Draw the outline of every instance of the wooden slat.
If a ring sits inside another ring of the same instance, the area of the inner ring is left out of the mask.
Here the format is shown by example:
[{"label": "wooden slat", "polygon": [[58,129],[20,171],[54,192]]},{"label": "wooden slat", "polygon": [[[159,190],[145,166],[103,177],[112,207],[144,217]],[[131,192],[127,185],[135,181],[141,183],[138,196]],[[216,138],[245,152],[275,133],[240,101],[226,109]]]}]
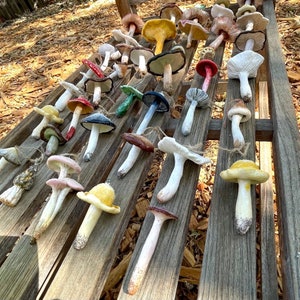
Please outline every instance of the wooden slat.
[{"label": "wooden slat", "polygon": [[[229,168],[233,162],[242,158],[254,160],[255,147],[254,122],[254,100],[247,105],[252,112],[252,119],[245,123],[241,123],[241,129],[244,135],[246,143],[250,143],[246,157],[242,157],[238,154],[234,154],[222,149],[232,149],[233,145],[231,133],[231,125],[225,113],[225,118],[224,125],[221,130],[218,158],[210,209],[209,223],[206,240],[202,270],[199,287],[198,299],[256,299],[256,256],[255,223],[244,236],[237,234],[234,228],[234,215],[237,196],[237,184],[225,182],[219,175],[221,171]],[[228,111],[228,101],[240,97],[239,92],[239,80],[229,80],[228,84],[226,101],[224,111]],[[254,188],[252,185],[252,203],[253,217],[255,221],[255,209]],[[254,92],[255,80],[249,81]]]},{"label": "wooden slat", "polygon": [[287,299],[300,299],[300,261],[299,256],[300,234],[299,227],[300,229],[300,191],[299,187],[300,177],[300,139],[295,114],[295,110],[292,103],[292,97],[284,63],[276,20],[273,1],[269,0],[264,2],[263,9],[264,14],[270,21],[267,31],[267,41],[266,46],[269,88],[269,92],[271,107],[271,117],[273,121],[274,129],[274,135],[273,146],[275,170],[277,201],[279,209],[281,254],[283,278],[284,284],[284,297]]},{"label": "wooden slat", "polygon": [[[260,189],[260,242],[261,264],[261,279],[262,283],[261,285],[262,299],[278,299],[277,271],[276,264],[275,241],[273,198],[272,169],[272,148],[270,142],[259,142],[259,154],[260,168],[270,174],[270,177],[267,182],[261,184]],[[269,106],[267,86],[267,82],[259,82],[258,108],[259,118],[269,118]]]}]

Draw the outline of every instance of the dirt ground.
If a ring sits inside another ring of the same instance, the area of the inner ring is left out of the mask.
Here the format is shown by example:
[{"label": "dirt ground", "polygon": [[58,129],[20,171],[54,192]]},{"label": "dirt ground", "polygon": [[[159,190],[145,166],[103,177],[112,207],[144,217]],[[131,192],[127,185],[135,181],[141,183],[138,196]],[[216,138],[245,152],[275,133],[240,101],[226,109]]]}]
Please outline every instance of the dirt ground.
[{"label": "dirt ground", "polygon": [[[31,112],[33,107],[39,105],[51,91],[58,86],[60,80],[64,80],[76,70],[81,64],[82,59],[87,58],[97,51],[98,46],[110,38],[112,29],[121,28],[121,20],[113,0],[85,1],[70,1],[66,0],[58,1],[49,1],[49,5],[34,12],[23,16],[17,19],[0,24],[0,140]],[[297,0],[277,0],[276,5],[276,12],[288,77],[290,81],[297,121],[300,129],[300,7]],[[197,232],[192,228],[193,224],[192,219],[187,249],[198,270],[201,266],[201,260],[204,249],[205,239],[205,233],[208,218],[203,217],[197,224],[201,231]],[[199,185],[196,197],[201,205],[201,214],[205,215],[208,209],[213,179]],[[139,220],[133,219],[126,232],[127,236],[120,248],[120,259],[116,264],[121,262],[124,255],[131,248],[139,228],[130,228],[137,225]],[[196,279],[180,282],[178,290],[178,297],[183,296],[194,300],[196,293],[197,274]],[[138,13],[143,18],[158,14],[162,2],[158,0],[153,0],[139,6]],[[141,194],[141,199],[151,199],[151,188],[154,188],[158,173],[159,157],[149,173],[147,191]],[[118,285],[111,287],[103,297],[103,299],[113,299],[118,289]],[[191,6],[197,1],[175,1],[182,8]],[[213,5],[214,1],[205,0],[196,2],[209,6]]]}]

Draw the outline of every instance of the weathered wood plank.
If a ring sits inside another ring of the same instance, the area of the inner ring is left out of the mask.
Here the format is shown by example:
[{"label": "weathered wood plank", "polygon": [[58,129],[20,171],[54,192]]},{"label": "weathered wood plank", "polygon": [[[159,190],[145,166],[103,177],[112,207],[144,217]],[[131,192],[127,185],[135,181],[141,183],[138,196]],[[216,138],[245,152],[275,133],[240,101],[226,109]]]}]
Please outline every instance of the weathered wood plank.
[{"label": "weathered wood plank", "polygon": [[300,139],[295,114],[295,110],[292,103],[292,97],[284,63],[276,20],[273,1],[269,0],[264,2],[263,9],[263,13],[270,21],[267,31],[267,41],[266,45],[269,89],[269,94],[271,106],[271,117],[273,121],[274,129],[274,137],[273,144],[276,186],[277,201],[279,209],[280,227],[280,237],[282,266],[284,286],[284,297],[287,299],[300,299],[300,261],[299,257],[300,241],[300,234],[299,230],[300,226],[300,191],[299,187],[300,177]]}]

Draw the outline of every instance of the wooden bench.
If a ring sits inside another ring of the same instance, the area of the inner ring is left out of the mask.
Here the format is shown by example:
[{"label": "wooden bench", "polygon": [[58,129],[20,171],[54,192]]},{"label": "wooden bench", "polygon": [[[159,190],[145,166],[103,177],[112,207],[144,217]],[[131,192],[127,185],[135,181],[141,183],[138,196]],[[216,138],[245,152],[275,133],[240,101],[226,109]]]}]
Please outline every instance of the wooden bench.
[{"label": "wooden bench", "polygon": [[[276,183],[276,199],[279,222],[280,258],[283,280],[283,299],[300,299],[300,194],[299,190],[300,142],[291,93],[282,56],[273,3],[268,0],[263,4],[263,13],[270,21],[266,32],[267,40],[264,51],[265,63],[257,79],[250,80],[252,91],[258,97],[248,105],[254,116],[255,106],[259,108],[255,117],[240,127],[250,145],[245,158],[255,160],[257,152],[261,168],[272,173],[272,161],[275,172],[268,182],[261,184],[259,190],[252,189],[254,217],[258,211],[257,221],[245,236],[236,234],[233,224],[233,215],[237,191],[236,185],[225,183],[218,174],[241,156],[237,153],[232,154],[224,149],[233,148],[228,119],[211,119],[211,108],[196,110],[192,133],[185,138],[180,131],[183,119],[179,119],[173,132],[177,141],[186,145],[204,144],[211,139],[219,139],[219,147],[204,254],[198,291],[198,299],[279,299],[278,290],[274,226],[273,184]],[[50,190],[44,183],[56,175],[44,164],[40,165],[38,176],[32,189],[25,193],[15,208],[0,205],[0,255],[1,259],[0,276],[0,299],[99,299],[106,283],[118,252],[120,244],[153,159],[155,155],[143,154],[131,172],[121,179],[115,174],[130,150],[130,145],[122,142],[121,133],[137,129],[147,109],[137,102],[124,118],[116,118],[113,114],[109,115],[116,126],[115,132],[100,137],[97,151],[90,163],[83,162],[82,157],[88,137],[84,129],[79,126],[74,138],[59,149],[58,153],[75,153],[82,168],[78,181],[88,190],[98,183],[108,181],[114,187],[116,194],[116,204],[121,206],[121,213],[114,216],[102,214],[86,247],[79,251],[72,248],[72,243],[87,209],[88,205],[78,199],[74,193],[69,194],[64,206],[52,224],[34,245],[30,244],[31,236]],[[150,205],[166,208],[178,216],[178,220],[164,224],[158,244],[141,288],[133,297],[126,293],[128,280],[153,221],[153,215],[147,213],[125,275],[118,299],[175,299],[184,252],[186,237],[190,220],[200,168],[192,163],[186,162],[179,190],[171,201],[163,205],[157,202],[156,195],[168,180],[173,167],[173,159],[168,156],[163,163],[161,172],[151,200]],[[32,112],[23,122],[10,132],[0,143],[0,148],[18,145],[26,149],[28,157],[38,157],[38,149],[45,146],[44,142],[30,138],[31,131],[41,120]],[[162,83],[151,75],[147,75],[142,82],[135,75],[132,67],[123,79],[117,80],[109,97],[117,101],[114,105],[109,101],[102,103],[106,110],[113,113],[125,97],[118,87],[122,84],[138,85],[139,91],[162,90]],[[186,51],[187,61],[185,68],[173,77],[175,90],[174,100],[184,96],[189,87],[201,87],[204,79],[196,74],[192,82],[186,83],[184,79],[194,56],[197,46],[196,42]],[[11,186],[13,178],[31,164],[27,162],[17,168],[9,164],[6,171],[1,173],[1,191]],[[160,127],[164,130],[172,123],[170,113],[155,114],[150,126]],[[226,99],[239,98],[239,80],[227,80]],[[57,87],[41,105],[53,104],[64,89]],[[216,75],[207,91],[212,100],[220,86]],[[65,80],[76,83],[81,77],[80,71],[86,70],[83,66]],[[61,115],[66,120],[61,127],[65,134],[72,115],[65,110]],[[215,62],[221,66],[224,48],[223,44],[217,51]],[[155,145],[159,139],[154,131],[148,137]],[[188,106],[185,102],[182,112],[183,117]],[[167,42],[164,49],[170,48],[173,42]],[[261,199],[255,207],[255,198]],[[256,286],[258,277],[262,286]],[[224,111],[229,107],[226,100]]]}]

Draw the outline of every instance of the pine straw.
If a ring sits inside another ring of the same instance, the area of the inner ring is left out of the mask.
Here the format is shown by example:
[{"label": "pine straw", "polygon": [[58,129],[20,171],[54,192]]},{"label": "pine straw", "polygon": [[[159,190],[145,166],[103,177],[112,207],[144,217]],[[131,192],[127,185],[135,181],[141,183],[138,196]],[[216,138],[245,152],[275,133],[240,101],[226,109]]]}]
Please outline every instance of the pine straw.
[{"label": "pine straw", "polygon": [[[28,14],[16,20],[2,24],[0,31],[0,47],[1,51],[0,64],[0,139],[8,133],[31,112],[32,107],[39,105],[52,90],[57,87],[60,80],[64,80],[76,70],[81,64],[82,59],[87,58],[97,51],[98,46],[110,38],[112,29],[121,27],[121,22],[116,8],[112,0],[101,0],[96,2],[88,1],[60,1],[38,10],[32,14]],[[184,259],[177,294],[178,299],[197,299],[197,290],[205,244],[205,240],[209,214],[209,208],[213,185],[218,143],[213,141],[208,141],[206,147],[214,150],[209,152],[209,156],[213,162],[212,166],[203,168],[200,175],[184,255]],[[112,269],[114,272],[108,281],[111,284],[104,289],[103,299],[116,299],[122,278],[132,252],[162,167],[163,157],[158,151],[143,187],[136,206],[120,247],[118,256]],[[291,85],[297,120],[300,128],[300,85],[300,66],[300,25],[296,15],[300,15],[300,8],[296,1],[278,0],[277,5],[277,18],[288,75]],[[138,14],[143,18],[153,15],[157,15],[162,1],[154,0],[138,6]],[[214,117],[221,118],[224,99],[223,95],[217,95],[215,100]],[[187,80],[192,80],[196,58],[187,76]],[[194,1],[176,1],[182,7],[191,5]],[[201,1],[210,7],[215,1]],[[226,77],[226,69],[222,66],[221,75]],[[179,99],[178,108],[183,104],[184,99]],[[279,279],[280,284],[281,277],[279,266]],[[282,292],[279,283],[279,295]]]}]

